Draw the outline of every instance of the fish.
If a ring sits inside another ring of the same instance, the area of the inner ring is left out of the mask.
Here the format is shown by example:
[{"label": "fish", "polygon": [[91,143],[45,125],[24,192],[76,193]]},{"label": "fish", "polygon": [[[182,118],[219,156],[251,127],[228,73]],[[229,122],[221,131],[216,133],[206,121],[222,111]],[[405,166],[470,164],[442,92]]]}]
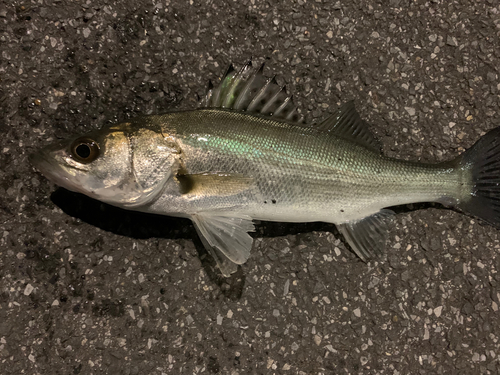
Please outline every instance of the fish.
[{"label": "fish", "polygon": [[316,124],[306,124],[285,87],[278,85],[275,78],[265,78],[262,67],[256,68],[249,62],[237,71],[232,64],[217,86],[211,85],[196,109],[139,117],[49,145],[29,157],[34,167],[55,184],[106,203],[126,209],[190,219],[207,251],[213,256],[223,276],[229,276],[248,260],[253,244],[254,220],[286,222],[325,222],[335,224],[354,252],[365,262],[382,257],[395,214],[389,207],[420,202],[435,202],[478,218],[494,226],[500,225],[500,127],[489,131],[470,148],[453,160],[432,164],[401,160],[384,156],[379,143],[356,110],[352,101],[341,106],[332,114]]}]

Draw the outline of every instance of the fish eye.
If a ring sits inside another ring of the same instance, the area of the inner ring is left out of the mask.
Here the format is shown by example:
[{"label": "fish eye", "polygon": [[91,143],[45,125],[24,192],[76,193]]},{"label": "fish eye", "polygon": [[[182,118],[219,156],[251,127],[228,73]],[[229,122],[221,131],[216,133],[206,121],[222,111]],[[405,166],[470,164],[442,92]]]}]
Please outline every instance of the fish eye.
[{"label": "fish eye", "polygon": [[72,155],[74,159],[81,163],[86,164],[94,161],[98,156],[99,158],[100,150],[99,144],[95,141],[89,138],[82,137],[75,140],[71,146],[70,150]]}]

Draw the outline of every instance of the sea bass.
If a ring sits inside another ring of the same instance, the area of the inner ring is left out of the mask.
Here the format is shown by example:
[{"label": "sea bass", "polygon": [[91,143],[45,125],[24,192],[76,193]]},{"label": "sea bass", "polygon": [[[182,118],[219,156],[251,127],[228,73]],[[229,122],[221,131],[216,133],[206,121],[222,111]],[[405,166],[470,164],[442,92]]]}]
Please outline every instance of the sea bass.
[{"label": "sea bass", "polygon": [[35,167],[56,184],[65,188],[122,208],[191,219],[206,249],[215,259],[223,275],[228,276],[249,258],[253,241],[248,233],[254,230],[253,220],[289,222],[306,222],[321,221],[335,224],[358,256],[366,261],[383,253],[389,226],[395,214],[386,207],[419,202],[438,202],[480,218],[494,225],[500,224],[500,127],[490,131],[470,149],[452,161],[436,164],[424,164],[388,158],[382,155],[378,143],[351,103],[345,104],[321,123],[310,126],[303,124],[291,99],[275,80],[265,78],[261,69],[254,70],[249,62],[239,71],[230,68],[217,87],[211,87],[198,109],[140,117],[71,139],[50,145],[30,157]]}]

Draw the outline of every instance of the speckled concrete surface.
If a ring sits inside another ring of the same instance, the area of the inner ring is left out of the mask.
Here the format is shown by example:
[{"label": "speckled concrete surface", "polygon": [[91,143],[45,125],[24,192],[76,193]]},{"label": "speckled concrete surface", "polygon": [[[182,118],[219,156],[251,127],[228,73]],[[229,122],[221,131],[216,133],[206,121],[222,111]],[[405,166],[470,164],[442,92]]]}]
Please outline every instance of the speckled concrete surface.
[{"label": "speckled concrete surface", "polygon": [[364,373],[391,374],[428,373],[495,374],[500,372],[499,253],[500,231],[459,213],[429,205],[400,208],[387,246],[387,262],[364,264],[348,250],[333,226],[324,224],[290,225],[262,222],[256,234],[252,258],[230,280],[221,278],[204,252],[190,222],[128,212],[58,189],[28,165],[27,154],[51,141],[134,116],[192,107],[210,79],[218,79],[230,62],[267,61],[266,74],[278,74],[278,82],[286,83],[309,120],[323,117],[341,103],[352,99],[382,142],[385,154],[413,160],[440,161],[454,157],[499,123],[500,8],[497,1],[366,1],[179,1],[13,1],[0,3],[0,374],[323,374]]}]

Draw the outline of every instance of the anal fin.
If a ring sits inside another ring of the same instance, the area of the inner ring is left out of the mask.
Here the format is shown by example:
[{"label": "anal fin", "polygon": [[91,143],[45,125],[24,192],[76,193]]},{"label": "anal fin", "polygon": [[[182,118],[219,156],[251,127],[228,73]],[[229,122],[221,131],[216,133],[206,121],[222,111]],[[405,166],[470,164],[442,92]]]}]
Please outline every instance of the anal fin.
[{"label": "anal fin", "polygon": [[228,276],[238,270],[236,265],[245,263],[249,256],[253,242],[253,238],[247,233],[254,230],[254,226],[251,218],[247,216],[224,212],[203,212],[190,216],[202,241],[207,250],[215,259],[224,276]]},{"label": "anal fin", "polygon": [[389,230],[389,226],[392,222],[394,218],[394,212],[388,209],[384,209],[372,215],[357,221],[337,225],[337,227],[357,255],[365,262],[371,259],[380,257],[383,254]]}]

